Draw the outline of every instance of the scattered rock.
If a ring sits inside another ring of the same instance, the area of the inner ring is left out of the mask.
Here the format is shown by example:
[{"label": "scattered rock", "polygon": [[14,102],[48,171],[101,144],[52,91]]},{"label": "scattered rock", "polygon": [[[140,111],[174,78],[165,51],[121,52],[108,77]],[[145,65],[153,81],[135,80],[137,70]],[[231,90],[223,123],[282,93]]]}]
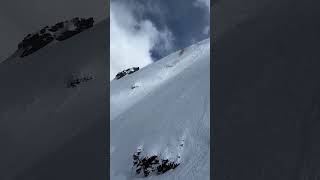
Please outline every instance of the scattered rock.
[{"label": "scattered rock", "polygon": [[[135,169],[136,174],[139,175],[142,171],[145,178],[146,177],[150,175],[151,173],[156,172],[157,176],[158,175],[162,174],[172,169],[174,169],[180,165],[180,163],[168,160],[169,159],[163,159],[156,155],[141,157],[141,150],[136,152],[133,155],[133,166]],[[180,159],[180,156],[177,158]]]},{"label": "scattered rock", "polygon": [[85,77],[77,78],[71,79],[71,80],[67,82],[67,88],[74,88],[81,84],[81,83],[86,82],[93,79],[93,77],[91,76],[87,76]]},{"label": "scattered rock", "polygon": [[132,84],[131,89],[134,89],[141,86],[137,83],[134,84],[133,85]]}]

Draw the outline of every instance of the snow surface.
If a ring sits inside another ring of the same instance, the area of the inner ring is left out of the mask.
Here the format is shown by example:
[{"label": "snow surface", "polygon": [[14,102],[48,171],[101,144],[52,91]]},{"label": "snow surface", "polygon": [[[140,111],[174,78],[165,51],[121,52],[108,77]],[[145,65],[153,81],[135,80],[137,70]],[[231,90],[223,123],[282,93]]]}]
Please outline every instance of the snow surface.
[{"label": "snow surface", "polygon": [[[132,155],[138,148],[142,148],[144,155],[158,155],[164,158],[173,158],[180,154],[180,165],[175,169],[160,175],[151,175],[144,179],[163,180],[209,180],[210,174],[210,81],[210,40],[207,39],[174,53],[156,62],[145,67],[134,73],[117,80],[110,81],[110,108],[111,117],[110,128],[111,132],[110,136],[110,166],[111,180],[119,180],[140,179],[141,177],[136,175],[132,168],[133,162]],[[179,146],[183,141],[184,144],[183,149]]]},{"label": "snow surface", "polygon": [[[110,80],[107,78],[107,61],[108,57],[106,49],[108,41],[107,21],[105,20],[89,29],[64,41],[51,44],[28,56],[23,58],[14,56],[0,63],[0,76],[1,88],[0,99],[0,127],[2,128],[0,134],[0,160],[7,163],[0,163],[0,180],[12,179],[16,176],[24,173],[27,169],[36,165],[41,160],[45,159],[50,153],[55,152],[65,144],[89,129],[97,125],[101,126],[106,124],[107,117],[106,113],[107,101],[106,87]],[[67,88],[67,82],[72,79],[72,75],[81,77],[92,76],[93,80],[81,83],[77,88]]]}]

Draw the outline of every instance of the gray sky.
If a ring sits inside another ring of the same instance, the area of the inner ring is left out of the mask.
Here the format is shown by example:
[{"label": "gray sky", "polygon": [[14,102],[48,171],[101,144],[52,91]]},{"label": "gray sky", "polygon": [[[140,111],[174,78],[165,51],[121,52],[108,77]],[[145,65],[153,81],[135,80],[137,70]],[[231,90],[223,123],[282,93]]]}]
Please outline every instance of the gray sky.
[{"label": "gray sky", "polygon": [[113,79],[116,73],[130,67],[136,66],[143,67],[175,51],[193,44],[210,36],[210,0],[135,0],[111,0],[110,10],[110,51],[111,55],[110,64],[110,78]]},{"label": "gray sky", "polygon": [[60,21],[70,19],[76,16],[83,17],[95,17],[95,19],[99,21],[106,18],[109,14],[108,0],[1,0],[0,5],[0,25],[1,29],[0,38],[0,62],[12,54],[16,50],[18,42],[19,42],[29,33],[36,31],[44,26],[54,24]]}]

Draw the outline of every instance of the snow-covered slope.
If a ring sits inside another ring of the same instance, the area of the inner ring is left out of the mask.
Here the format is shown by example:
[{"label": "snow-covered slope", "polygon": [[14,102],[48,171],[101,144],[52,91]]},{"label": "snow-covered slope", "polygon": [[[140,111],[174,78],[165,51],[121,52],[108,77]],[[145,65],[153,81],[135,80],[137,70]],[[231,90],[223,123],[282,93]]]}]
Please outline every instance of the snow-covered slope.
[{"label": "snow-covered slope", "polygon": [[[44,161],[43,165],[46,166],[54,162],[45,162],[45,160],[50,154],[54,154],[67,143],[93,128],[99,126],[104,128],[108,118],[106,109],[107,105],[107,95],[106,91],[107,83],[107,61],[108,57],[107,50],[108,36],[107,21],[105,20],[91,28],[65,41],[51,44],[24,58],[15,57],[13,56],[0,64],[0,129],[0,158],[3,163],[0,163],[0,180],[6,180],[21,176],[33,167]],[[81,83],[77,88],[67,88],[68,81],[71,80],[73,75],[78,77],[89,76],[94,79]],[[48,174],[46,179],[63,179],[69,176],[60,177],[56,174]],[[64,167],[65,162],[61,159],[66,158],[62,156],[60,160],[61,163],[54,172],[58,173],[58,167]],[[90,176],[89,171],[82,173],[83,177]],[[92,166],[84,163],[83,167]],[[105,161],[102,156],[99,161]],[[83,152],[83,149],[78,149],[79,152]],[[93,149],[97,149],[97,147],[89,147]],[[29,179],[21,177],[17,179]],[[36,175],[41,174],[39,171]],[[78,176],[74,173],[74,177]],[[71,180],[73,175],[70,175]],[[34,177],[32,179],[38,179]]]},{"label": "snow-covered slope", "polygon": [[[111,81],[110,91],[111,135],[110,149],[111,155],[111,167],[110,171],[112,180],[138,179],[140,177],[136,175],[132,168],[133,162],[132,155],[138,148],[142,148],[145,155],[158,155],[164,158],[169,158],[180,156],[179,162],[182,163],[175,169],[160,175],[152,175],[147,177],[147,179],[164,180],[208,180],[210,176],[210,172],[209,168],[210,162],[210,74],[210,40],[206,39],[183,50],[174,53],[134,73],[117,80]],[[179,146],[182,142],[184,143],[183,147]]]}]

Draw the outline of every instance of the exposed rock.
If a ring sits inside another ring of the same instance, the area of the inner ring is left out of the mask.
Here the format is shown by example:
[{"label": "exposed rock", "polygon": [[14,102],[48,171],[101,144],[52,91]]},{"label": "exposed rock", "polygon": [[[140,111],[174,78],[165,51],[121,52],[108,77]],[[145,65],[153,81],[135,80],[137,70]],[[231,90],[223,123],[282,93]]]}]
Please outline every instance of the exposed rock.
[{"label": "exposed rock", "polygon": [[131,68],[124,70],[123,71],[118,73],[115,78],[115,79],[119,79],[129,74],[131,74],[139,70],[139,67],[135,67]]},{"label": "exposed rock", "polygon": [[92,27],[94,22],[93,18],[84,19],[82,18],[80,19],[77,17],[71,20],[62,22],[60,22],[51,27],[47,26],[43,28],[37,32],[32,34],[28,34],[18,45],[18,50],[16,51],[21,52],[20,57],[28,56],[29,55],[40,49],[55,40],[62,41],[67,39],[87,29]]},{"label": "exposed rock", "polygon": [[[133,153],[133,167],[135,167],[135,171],[138,176],[142,171],[145,177],[149,176],[152,172],[156,172],[157,176],[158,175],[162,174],[172,169],[175,169],[178,165],[179,167],[180,163],[171,161],[167,159],[162,159],[158,157],[160,156],[155,155],[149,156],[151,157],[146,156],[144,157],[140,157],[141,153],[141,151],[140,151]],[[178,157],[179,159],[181,158],[179,157]]]},{"label": "exposed rock", "polygon": [[67,82],[67,88],[74,88],[81,84],[81,83],[86,82],[93,79],[93,77],[89,76],[86,77],[76,78],[75,78]]}]

